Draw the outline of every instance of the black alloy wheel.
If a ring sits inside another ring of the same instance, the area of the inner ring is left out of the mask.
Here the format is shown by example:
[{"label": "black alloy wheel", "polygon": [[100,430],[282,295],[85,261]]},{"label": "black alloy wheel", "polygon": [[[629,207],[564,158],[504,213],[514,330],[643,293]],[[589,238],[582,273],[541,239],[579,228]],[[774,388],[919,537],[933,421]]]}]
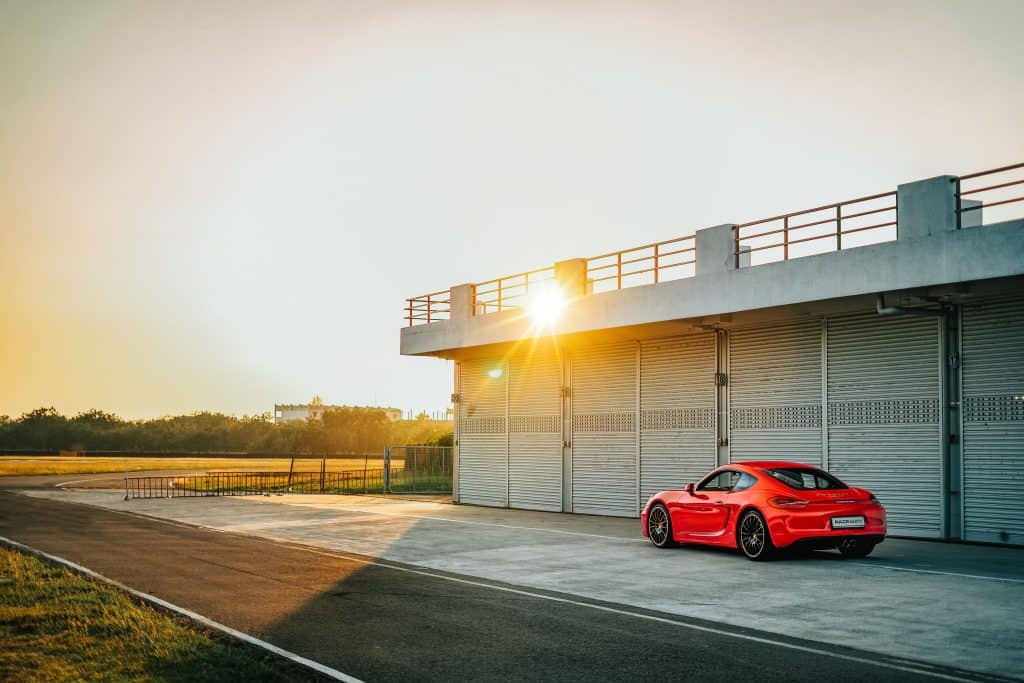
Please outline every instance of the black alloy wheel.
[{"label": "black alloy wheel", "polygon": [[738,524],[737,539],[740,549],[749,560],[759,561],[770,559],[775,549],[770,536],[766,522],[759,512],[755,510],[747,510],[741,517]]},{"label": "black alloy wheel", "polygon": [[670,517],[665,506],[659,503],[653,506],[648,512],[647,525],[647,532],[650,540],[657,548],[666,548],[674,545],[673,536]]}]

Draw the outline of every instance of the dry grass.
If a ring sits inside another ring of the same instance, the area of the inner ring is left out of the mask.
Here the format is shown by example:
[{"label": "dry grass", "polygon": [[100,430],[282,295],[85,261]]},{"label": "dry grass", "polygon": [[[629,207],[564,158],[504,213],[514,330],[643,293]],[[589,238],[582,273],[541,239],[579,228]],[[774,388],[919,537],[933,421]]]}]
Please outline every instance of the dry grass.
[{"label": "dry grass", "polygon": [[278,681],[301,680],[297,673],[278,660],[211,635],[169,615],[135,602],[120,591],[88,580],[61,567],[0,547],[0,660],[0,681],[87,681],[106,680],[129,681]]},{"label": "dry grass", "polygon": [[[288,471],[290,459],[212,458],[130,458],[96,457],[26,456],[0,456],[0,476],[25,476],[59,474],[77,474],[133,472],[149,470]],[[364,458],[341,458],[326,460],[327,471],[340,471],[363,470]],[[321,461],[310,459],[296,459],[295,471],[319,471]],[[383,468],[382,459],[368,461],[370,470]]]}]

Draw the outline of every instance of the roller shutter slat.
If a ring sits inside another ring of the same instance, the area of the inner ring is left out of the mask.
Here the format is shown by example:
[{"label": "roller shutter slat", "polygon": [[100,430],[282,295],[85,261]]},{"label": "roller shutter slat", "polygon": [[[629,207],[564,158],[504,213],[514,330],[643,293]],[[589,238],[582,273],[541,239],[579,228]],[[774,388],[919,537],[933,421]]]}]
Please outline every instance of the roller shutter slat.
[{"label": "roller shutter slat", "polygon": [[679,489],[689,482],[695,482],[716,466],[716,456],[714,412],[715,406],[716,337],[714,333],[705,333],[664,340],[645,342],[641,345],[641,502],[660,490]]},{"label": "roller shutter slat", "polygon": [[963,441],[963,495],[965,537],[969,540],[1018,544],[1024,544],[1024,300],[1017,297],[965,306],[963,312],[963,351],[962,355],[964,428]]},{"label": "roller shutter slat", "polygon": [[816,465],[821,465],[821,321],[809,321],[758,328],[733,330],[730,334],[730,457],[733,462],[764,459],[781,459]]},{"label": "roller shutter slat", "polygon": [[[459,410],[460,427],[459,444],[459,480],[460,502],[487,506],[506,507],[506,460],[507,456],[506,417],[506,375],[502,359],[490,359],[461,361],[459,374],[461,400]],[[503,368],[502,375],[496,379],[487,373],[497,368]]]},{"label": "roller shutter slat", "polygon": [[573,478],[572,497],[573,511],[579,513],[634,517],[637,513],[636,462],[636,343],[627,342],[574,349],[572,353],[573,420]]},{"label": "roller shutter slat", "polygon": [[940,396],[939,319],[907,316],[886,317],[870,314],[828,320],[827,378],[829,470],[849,484],[873,490],[886,508],[889,534],[933,538],[941,537],[943,529],[942,492],[942,452],[940,428]]},{"label": "roller shutter slat", "polygon": [[515,353],[509,363],[509,506],[513,508],[553,511],[561,511],[562,500],[561,393],[561,359],[552,344],[536,343]]}]

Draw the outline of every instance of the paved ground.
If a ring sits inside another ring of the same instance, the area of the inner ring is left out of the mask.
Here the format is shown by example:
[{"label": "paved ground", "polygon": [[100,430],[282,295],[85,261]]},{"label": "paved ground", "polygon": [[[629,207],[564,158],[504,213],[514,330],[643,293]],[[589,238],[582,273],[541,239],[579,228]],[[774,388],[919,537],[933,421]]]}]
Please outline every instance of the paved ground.
[{"label": "paved ground", "polygon": [[0,534],[88,566],[118,580],[366,680],[628,680],[690,677],[711,681],[749,679],[788,681],[936,680],[932,673],[960,675],[958,671],[914,672],[915,665],[844,649],[830,655],[811,643],[771,638],[748,629],[734,629],[731,636],[713,625],[642,610],[632,611],[552,594],[525,592],[508,586],[419,570],[406,565],[380,566],[367,557],[339,555],[83,506],[0,493]]},{"label": "paved ground", "polygon": [[[654,609],[671,620],[697,621],[729,630],[753,629],[806,642],[814,641],[937,664],[1013,676],[1024,672],[1024,659],[1017,648],[1024,636],[1018,613],[1024,601],[1024,551],[889,539],[869,560],[843,561],[835,553],[816,553],[765,565],[753,564],[730,552],[695,549],[659,551],[637,538],[637,522],[630,520],[499,510],[347,496],[277,496],[269,498],[121,502],[116,494],[94,491],[36,491],[31,494],[69,499],[227,530],[379,558],[528,589],[645,614]],[[559,647],[591,654],[594,660],[610,664],[594,647],[628,655],[589,630],[594,608],[582,608],[570,640],[555,627],[544,636]],[[661,656],[626,638],[652,660],[643,666],[669,660],[672,672],[704,661],[701,647],[683,627],[672,625],[674,644]],[[747,656],[744,642],[704,644],[727,653],[713,658],[720,670],[742,676],[729,659]],[[452,601],[439,608],[458,617],[464,585],[447,582]],[[493,633],[499,642],[514,642],[516,630],[533,628],[529,619]],[[477,644],[456,639],[458,659],[475,659]],[[661,669],[620,668],[625,660],[616,660],[610,671],[632,676]],[[624,631],[646,632],[631,623],[639,618],[620,614]],[[792,661],[792,650],[759,661]],[[528,643],[522,651],[510,644],[517,657],[533,658]],[[797,679],[797,669],[777,669],[782,678]],[[490,634],[493,615],[477,626]],[[834,673],[859,677],[862,673],[839,668]],[[484,672],[506,677],[510,670],[504,669]],[[416,614],[416,628],[430,628]],[[479,616],[467,612],[462,616],[474,622]],[[544,615],[551,611],[550,603],[539,608]],[[346,662],[328,661],[343,670]],[[486,594],[503,592],[475,587]],[[508,593],[495,603],[508,603]]]}]

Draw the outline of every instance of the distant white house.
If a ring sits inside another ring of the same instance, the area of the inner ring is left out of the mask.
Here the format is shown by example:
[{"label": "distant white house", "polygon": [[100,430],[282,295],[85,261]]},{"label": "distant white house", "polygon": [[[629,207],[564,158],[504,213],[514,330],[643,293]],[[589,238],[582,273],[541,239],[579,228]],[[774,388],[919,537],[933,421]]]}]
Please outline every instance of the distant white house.
[{"label": "distant white house", "polygon": [[321,420],[325,412],[347,408],[379,409],[384,411],[390,421],[397,421],[402,419],[402,409],[387,407],[345,406],[333,405],[326,405],[319,403],[311,403],[309,404],[274,404],[274,423],[282,423],[292,421],[305,421],[311,418]]}]

